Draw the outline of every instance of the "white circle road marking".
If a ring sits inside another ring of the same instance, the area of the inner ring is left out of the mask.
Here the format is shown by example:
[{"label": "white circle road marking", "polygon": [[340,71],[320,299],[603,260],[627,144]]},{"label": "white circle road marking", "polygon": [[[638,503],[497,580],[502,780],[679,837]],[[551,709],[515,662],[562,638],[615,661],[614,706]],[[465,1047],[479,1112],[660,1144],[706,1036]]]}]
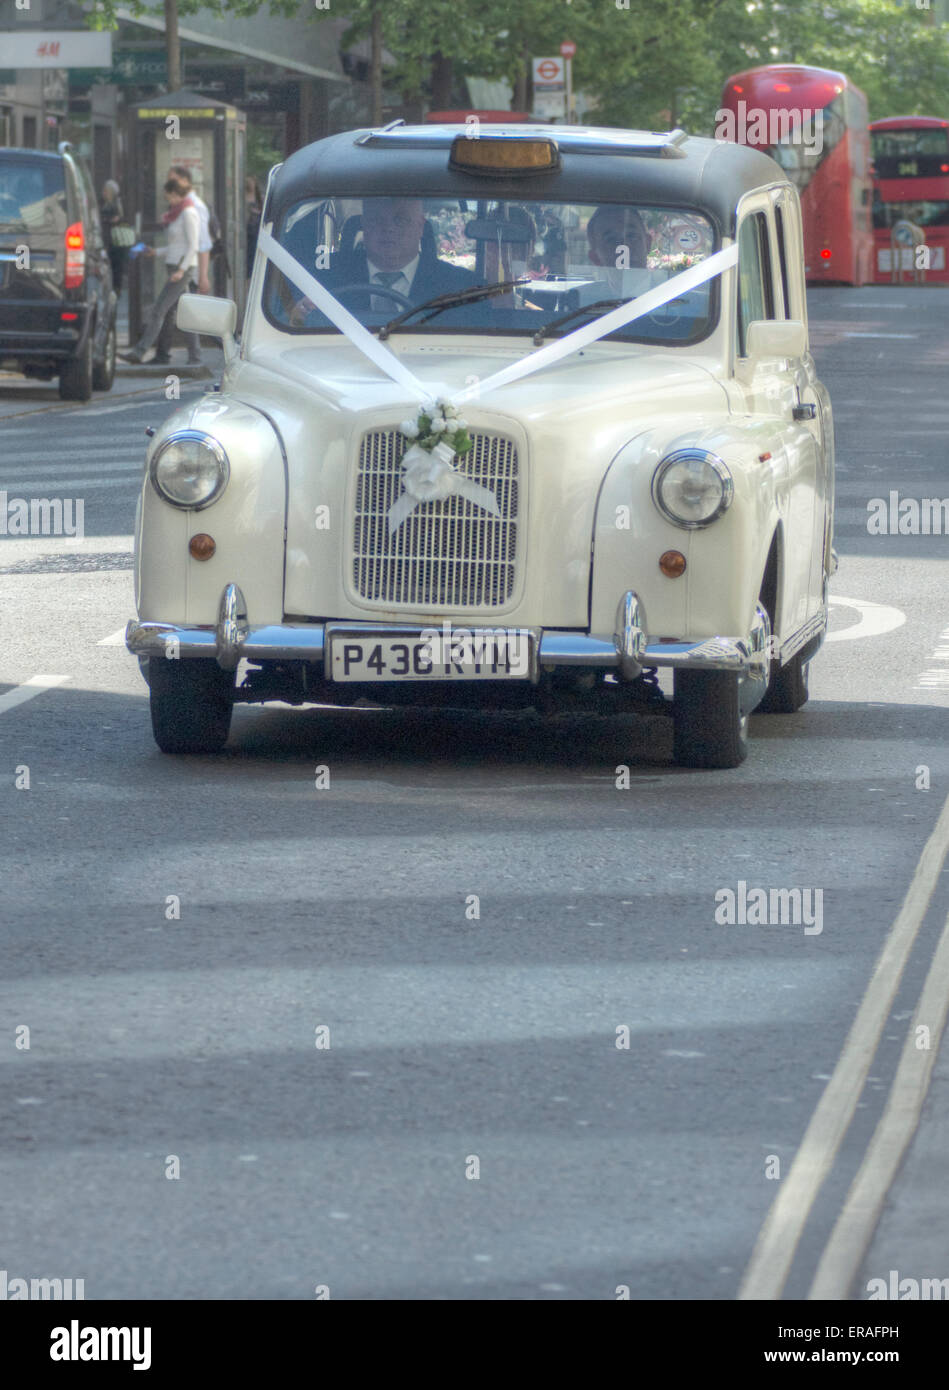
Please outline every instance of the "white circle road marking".
[{"label": "white circle road marking", "polygon": [[70,680],[69,675],[37,674],[20,685],[13,688],[0,696],[0,713],[6,712],[52,688],[62,685]]},{"label": "white circle road marking", "polygon": [[826,637],[827,642],[842,640],[852,640],[882,635],[905,624],[907,615],[897,608],[868,601],[834,595],[829,597],[828,602],[830,607],[840,606],[856,610],[859,615],[859,622],[839,631],[829,632]]}]

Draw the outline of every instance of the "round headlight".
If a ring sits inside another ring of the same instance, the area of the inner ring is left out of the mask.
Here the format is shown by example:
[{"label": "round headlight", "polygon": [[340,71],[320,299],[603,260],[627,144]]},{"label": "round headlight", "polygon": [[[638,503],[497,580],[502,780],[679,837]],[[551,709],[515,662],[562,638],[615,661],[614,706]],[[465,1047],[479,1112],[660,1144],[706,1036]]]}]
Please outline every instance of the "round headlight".
[{"label": "round headlight", "polygon": [[676,451],[661,461],[653,477],[652,488],[654,502],[665,517],[676,525],[688,529],[706,526],[723,513],[731,503],[733,492],[732,477],[725,463],[713,453],[697,448]]},{"label": "round headlight", "polygon": [[208,506],[219,496],[226,486],[229,478],[229,463],[225,452],[217,440],[196,430],[180,430],[164,441],[151,460],[150,474],[153,485],[165,500],[178,507],[198,510]]}]

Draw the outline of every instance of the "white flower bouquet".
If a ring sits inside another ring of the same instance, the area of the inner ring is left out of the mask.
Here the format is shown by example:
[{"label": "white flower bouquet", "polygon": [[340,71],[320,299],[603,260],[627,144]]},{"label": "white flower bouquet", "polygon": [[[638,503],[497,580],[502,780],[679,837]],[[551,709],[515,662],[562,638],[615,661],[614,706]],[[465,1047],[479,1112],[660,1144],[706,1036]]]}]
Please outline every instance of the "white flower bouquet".
[{"label": "white flower bouquet", "polygon": [[471,449],[472,441],[467,431],[467,422],[450,401],[440,396],[434,403],[420,407],[416,418],[404,420],[400,426],[401,433],[415,446],[432,453],[439,446],[449,447],[453,455],[463,455]]}]

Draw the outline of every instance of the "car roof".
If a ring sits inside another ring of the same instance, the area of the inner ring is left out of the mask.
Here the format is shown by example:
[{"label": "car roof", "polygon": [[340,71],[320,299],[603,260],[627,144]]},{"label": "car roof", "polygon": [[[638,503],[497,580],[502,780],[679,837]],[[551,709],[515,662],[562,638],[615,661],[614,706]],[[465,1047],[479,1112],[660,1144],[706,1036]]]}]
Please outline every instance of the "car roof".
[{"label": "car roof", "polygon": [[418,196],[498,197],[511,196],[527,201],[640,203],[698,208],[711,212],[724,235],[734,233],[736,205],[746,192],[789,180],[778,164],[759,150],[719,140],[689,136],[680,131],[661,133],[590,127],[514,124],[490,127],[476,137],[482,140],[501,137],[552,138],[560,148],[561,169],[539,174],[495,176],[449,168],[449,154],[454,138],[471,134],[467,125],[410,126],[399,123],[380,130],[362,129],[331,136],[298,150],[281,166],[272,183],[265,220],[276,219],[302,199],[318,197],[407,196],[409,191]]},{"label": "car roof", "polygon": [[0,147],[0,157],[5,158],[11,157],[18,159],[62,161],[66,152],[46,151],[23,147]]}]

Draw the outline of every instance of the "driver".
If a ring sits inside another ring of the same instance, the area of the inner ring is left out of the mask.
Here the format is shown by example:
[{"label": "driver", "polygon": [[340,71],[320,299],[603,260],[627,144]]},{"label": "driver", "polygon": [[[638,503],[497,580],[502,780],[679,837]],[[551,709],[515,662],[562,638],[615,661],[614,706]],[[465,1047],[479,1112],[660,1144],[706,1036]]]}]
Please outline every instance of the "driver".
[{"label": "driver", "polygon": [[[344,266],[334,267],[326,278],[326,286],[332,293],[346,285],[378,285],[417,305],[434,297],[467,289],[478,283],[471,272],[440,259],[435,252],[433,236],[424,236],[426,224],[422,200],[414,198],[376,197],[363,200],[362,223],[363,243],[355,248]],[[374,310],[396,314],[400,311],[400,299],[383,294],[366,297]],[[298,302],[291,314],[291,324],[300,325],[313,305],[307,298]]]},{"label": "driver", "polygon": [[605,280],[615,292],[622,295],[623,268],[646,268],[649,245],[649,236],[643,219],[636,209],[619,205],[599,205],[591,217],[586,228],[591,263],[606,269]]}]

